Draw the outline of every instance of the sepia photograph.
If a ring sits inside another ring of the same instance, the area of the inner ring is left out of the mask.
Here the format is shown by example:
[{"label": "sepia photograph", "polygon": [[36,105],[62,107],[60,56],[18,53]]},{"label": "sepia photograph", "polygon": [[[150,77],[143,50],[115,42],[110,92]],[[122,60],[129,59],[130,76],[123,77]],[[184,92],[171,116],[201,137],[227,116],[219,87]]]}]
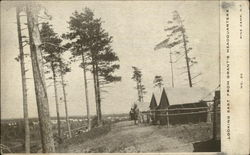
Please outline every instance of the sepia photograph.
[{"label": "sepia photograph", "polygon": [[[220,41],[220,1],[26,1],[1,1],[1,153],[157,153],[180,152],[221,152],[221,114]],[[224,7],[231,7],[225,4]]]}]

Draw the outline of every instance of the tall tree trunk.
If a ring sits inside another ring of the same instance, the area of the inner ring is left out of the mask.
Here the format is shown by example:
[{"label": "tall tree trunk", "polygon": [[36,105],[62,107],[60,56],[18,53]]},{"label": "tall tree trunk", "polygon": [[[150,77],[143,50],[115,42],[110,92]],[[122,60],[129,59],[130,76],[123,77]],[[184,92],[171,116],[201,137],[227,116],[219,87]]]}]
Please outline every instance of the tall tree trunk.
[{"label": "tall tree trunk", "polygon": [[188,74],[189,86],[192,87],[192,83],[190,69],[189,61],[188,52],[186,46],[186,44],[185,35],[183,31],[183,39],[185,51],[185,57],[186,61],[187,69]]},{"label": "tall tree trunk", "polygon": [[97,86],[96,73],[96,69],[95,64],[96,63],[92,62],[93,74],[94,87],[95,93],[96,108],[97,121],[97,125],[100,125],[99,108],[98,101],[98,95]]},{"label": "tall tree trunk", "polygon": [[57,91],[57,86],[56,75],[54,66],[53,62],[51,62],[51,66],[53,77],[54,88],[55,96],[56,110],[57,118],[58,132],[58,137],[61,138],[61,127],[60,116],[59,107]]},{"label": "tall tree trunk", "polygon": [[99,111],[98,116],[99,114],[98,118],[99,116],[99,120],[101,123],[102,119],[101,105],[101,101],[100,88],[99,76],[98,71],[98,63],[96,63],[96,81],[97,89],[97,93],[98,107]]},{"label": "tall tree trunk", "polygon": [[139,84],[139,88],[140,98],[140,102],[143,102],[143,91],[141,81],[140,79]]},{"label": "tall tree trunk", "polygon": [[86,104],[87,112],[88,126],[88,130],[91,130],[91,121],[89,107],[88,91],[87,77],[86,74],[86,67],[85,62],[84,53],[82,53],[82,61],[83,67],[82,65],[83,69],[84,79],[85,90]]},{"label": "tall tree trunk", "polygon": [[60,74],[62,85],[63,93],[64,101],[65,109],[66,121],[67,127],[69,134],[69,138],[71,138],[72,137],[70,124],[69,120],[68,111],[67,101],[65,88],[64,79],[63,71],[61,70],[63,70],[62,67],[62,63],[60,60]]},{"label": "tall tree trunk", "polygon": [[30,49],[32,65],[34,81],[35,90],[37,106],[38,110],[39,121],[41,138],[42,145],[42,149],[43,153],[46,153],[55,152],[55,148],[54,144],[52,126],[50,119],[49,108],[47,93],[44,75],[42,63],[41,49],[40,48],[41,42],[40,35],[38,27],[37,11],[35,6],[31,6],[30,4],[27,4],[26,8],[27,16],[27,21],[29,36]]},{"label": "tall tree trunk", "polygon": [[137,86],[138,98],[139,103],[141,101],[140,92],[139,81],[137,81]]},{"label": "tall tree trunk", "polygon": [[181,18],[179,14],[178,15],[179,21],[181,25],[182,29],[182,32],[181,30],[183,40],[185,56],[187,68],[188,78],[189,82],[189,86],[192,87],[192,80],[190,70],[189,60],[187,47],[186,42],[187,44],[186,39],[186,38],[184,30],[184,26],[183,26]]},{"label": "tall tree trunk", "polygon": [[141,84],[141,102],[144,102],[144,96],[142,86]]},{"label": "tall tree trunk", "polygon": [[96,60],[94,54],[93,50],[92,52],[91,50],[92,56],[91,54],[92,62],[93,76],[94,87],[95,95],[96,108],[97,122],[98,127],[100,124],[99,109],[100,111],[99,107],[98,102],[98,95],[97,86],[96,71],[96,65],[95,67],[96,62],[95,62]]},{"label": "tall tree trunk", "polygon": [[25,151],[26,153],[30,153],[30,132],[29,123],[28,112],[27,95],[26,75],[25,67],[24,56],[23,50],[22,37],[21,31],[20,16],[19,17],[20,12],[20,8],[17,7],[16,10],[17,25],[18,39],[19,44],[20,60],[21,70],[22,84],[23,102],[23,110],[24,118],[25,136]]}]

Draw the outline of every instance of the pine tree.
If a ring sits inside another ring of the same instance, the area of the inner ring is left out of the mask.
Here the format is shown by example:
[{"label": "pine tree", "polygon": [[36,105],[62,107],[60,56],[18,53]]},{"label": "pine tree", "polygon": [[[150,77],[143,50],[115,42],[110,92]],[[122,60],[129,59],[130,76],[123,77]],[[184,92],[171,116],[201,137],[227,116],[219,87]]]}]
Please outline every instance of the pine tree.
[{"label": "pine tree", "polygon": [[[186,30],[183,24],[183,21],[177,11],[174,11],[172,20],[168,21],[168,26],[165,30],[167,33],[167,39],[160,43],[161,44],[156,45],[155,50],[161,49],[162,48],[166,48],[170,49],[170,59],[172,75],[172,86],[174,86],[173,81],[173,67],[172,65],[180,60],[184,57],[185,59],[187,72],[183,72],[186,73],[187,73],[188,77],[189,87],[191,87],[194,85],[193,84],[192,80],[198,76],[202,74],[200,73],[192,78],[191,71],[190,67],[191,68],[194,64],[197,64],[196,58],[194,57],[190,58],[189,54],[193,48],[187,46],[189,42],[188,37],[186,34]],[[176,59],[174,62],[172,59],[172,54],[174,54],[178,57]],[[178,49],[173,53],[172,50],[173,48]]]},{"label": "pine tree", "polygon": [[45,61],[45,65],[52,71],[52,75],[54,90],[55,95],[56,111],[57,117],[58,133],[58,137],[61,138],[61,125],[59,107],[58,95],[57,80],[57,73],[59,69],[59,58],[60,52],[62,51],[60,48],[60,44],[62,41],[53,30],[49,24],[47,23],[43,23],[41,28],[40,32],[42,43],[41,48],[43,51],[43,57]]},{"label": "pine tree", "polygon": [[119,59],[112,50],[111,45],[112,41],[112,37],[102,28],[102,22],[100,18],[94,18],[94,14],[89,8],[85,8],[83,12],[79,13],[76,10],[70,18],[69,25],[70,32],[64,36],[71,40],[77,40],[71,43],[73,56],[82,56],[82,66],[92,66],[91,72],[93,75],[94,86],[95,94],[96,106],[97,120],[97,124],[100,125],[102,117],[101,106],[101,88],[100,86],[103,81],[108,82],[113,82],[121,80],[121,78],[112,74],[115,70],[119,68],[119,64],[115,64]]},{"label": "pine tree", "polygon": [[[77,36],[81,34],[80,33],[77,35],[78,32],[73,32],[75,31],[66,34],[64,34],[61,36],[65,39],[71,40],[71,41],[71,42],[66,44],[65,47],[71,51],[72,57],[70,58],[73,62],[77,61],[77,58],[81,62],[79,66],[80,67],[83,69],[84,83],[85,98],[86,104],[87,115],[88,123],[88,130],[91,130],[91,122],[89,106],[88,88],[87,76],[88,64],[86,61],[89,59],[88,55],[86,55],[87,50],[83,48],[82,40],[80,39],[83,39],[79,36]],[[75,41],[72,41],[73,40],[76,38],[79,38]],[[97,102],[97,99],[96,100]]]},{"label": "pine tree", "polygon": [[160,90],[163,85],[163,81],[162,76],[160,76],[156,75],[153,82],[154,86],[154,87],[158,87]]},{"label": "pine tree", "polygon": [[97,81],[101,84],[99,85],[98,85],[100,92],[102,87],[103,88],[107,85],[112,84],[110,83],[121,81],[121,77],[114,74],[115,70],[118,70],[120,67],[120,65],[116,63],[119,59],[117,55],[113,51],[113,49],[110,46],[106,47],[105,48],[103,51],[99,53],[97,58],[98,62],[97,64],[98,66],[98,76]]},{"label": "pine tree", "polygon": [[[58,130],[58,134],[60,138],[61,136],[60,117],[59,110],[57,88],[57,83],[60,82],[56,80],[58,76],[59,77],[61,78],[61,83],[63,91],[63,95],[65,108],[66,117],[66,121],[69,134],[69,137],[72,137],[68,115],[68,114],[65,85],[64,79],[64,75],[68,72],[70,72],[69,63],[65,62],[62,57],[62,55],[66,48],[61,45],[62,40],[54,31],[52,27],[49,23],[43,23],[41,29],[41,35],[42,41],[43,43],[41,47],[43,50],[43,57],[45,60],[46,65],[47,63],[47,68],[51,70],[52,72],[52,77],[54,84],[55,96],[56,108],[57,112]],[[50,71],[46,72],[49,73],[49,72]]]},{"label": "pine tree", "polygon": [[135,82],[136,80],[136,87],[138,95],[138,100],[139,102],[143,102],[144,101],[143,97],[144,99],[144,95],[146,92],[145,86],[142,84],[142,74],[139,68],[138,68],[134,66],[132,66],[133,70],[133,74],[132,78]]},{"label": "pine tree", "polygon": [[69,138],[71,138],[72,137],[70,124],[69,119],[68,111],[67,98],[65,86],[66,86],[64,78],[64,75],[68,72],[70,72],[70,68],[69,68],[67,63],[62,60],[61,56],[60,55],[59,65],[60,63],[60,68],[59,72],[61,80],[61,83],[63,91],[63,98],[65,109],[66,120],[68,132],[69,132]]},{"label": "pine tree", "polygon": [[[169,45],[170,49],[171,48],[178,46],[184,49],[184,54],[183,54],[175,61],[178,61],[178,59],[184,56],[185,58],[187,71],[188,77],[189,87],[192,87],[193,85],[190,68],[193,64],[197,64],[196,58],[195,57],[191,58],[188,54],[192,49],[191,47],[188,47],[188,41],[189,43],[188,37],[186,34],[186,30],[183,24],[183,21],[177,11],[174,11],[173,13],[173,17],[171,21],[168,21],[169,27],[165,29],[165,30],[172,41]],[[180,55],[182,53],[180,52],[176,52],[176,54]]]}]

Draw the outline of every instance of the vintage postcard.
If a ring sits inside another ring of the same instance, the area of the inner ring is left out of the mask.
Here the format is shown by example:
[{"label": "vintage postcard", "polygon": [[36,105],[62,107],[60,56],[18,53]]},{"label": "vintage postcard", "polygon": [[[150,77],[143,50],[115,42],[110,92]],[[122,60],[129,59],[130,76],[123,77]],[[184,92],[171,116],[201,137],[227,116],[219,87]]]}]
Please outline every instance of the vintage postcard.
[{"label": "vintage postcard", "polygon": [[156,1],[125,1],[1,1],[1,8],[1,147],[1,154],[26,153],[59,153],[63,154],[72,153],[110,153],[191,154],[249,154],[250,136],[249,126],[250,122],[249,108],[249,4],[248,0],[236,1],[217,0],[211,1],[200,0]]}]

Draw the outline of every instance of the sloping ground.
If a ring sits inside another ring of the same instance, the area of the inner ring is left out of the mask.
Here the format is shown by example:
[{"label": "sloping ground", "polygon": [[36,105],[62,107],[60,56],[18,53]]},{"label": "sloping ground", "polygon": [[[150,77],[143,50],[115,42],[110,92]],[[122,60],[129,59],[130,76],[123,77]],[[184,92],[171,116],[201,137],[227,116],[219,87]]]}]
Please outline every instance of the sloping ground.
[{"label": "sloping ground", "polygon": [[77,153],[88,153],[111,152],[132,152],[130,153],[139,152],[193,152],[194,150],[193,143],[196,142],[205,141],[211,139],[211,124],[204,123],[173,126],[167,128],[167,126],[138,125],[134,125],[132,121],[126,121],[122,122],[116,123],[111,126],[111,130],[98,131],[98,136],[93,136],[86,138],[86,135],[82,136],[76,137],[69,142],[60,149],[60,152]]}]

